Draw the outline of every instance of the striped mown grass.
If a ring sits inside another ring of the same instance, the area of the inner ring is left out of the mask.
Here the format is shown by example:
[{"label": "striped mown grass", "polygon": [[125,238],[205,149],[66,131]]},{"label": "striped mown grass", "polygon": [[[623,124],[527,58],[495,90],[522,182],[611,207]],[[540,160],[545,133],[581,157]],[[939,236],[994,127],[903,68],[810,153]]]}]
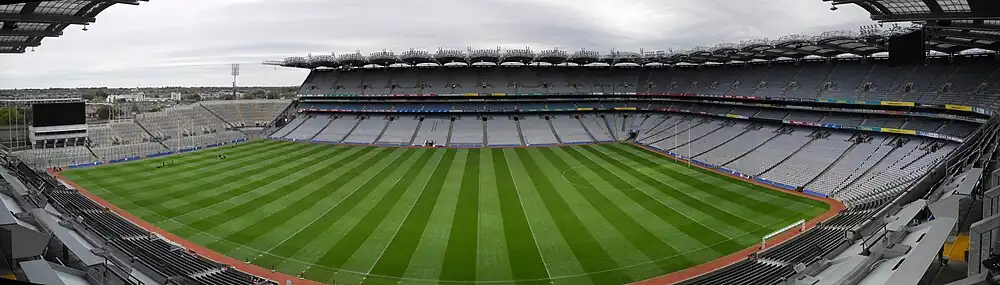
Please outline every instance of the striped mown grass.
[{"label": "striped mown grass", "polygon": [[768,189],[674,161],[629,144],[492,149],[443,149],[352,147],[277,141],[259,141],[128,163],[65,171],[61,174],[114,204],[164,229],[224,254],[294,275],[304,272],[305,278],[325,282],[376,284],[490,283],[499,284],[615,284],[646,279],[700,264],[752,246],[763,236],[796,221],[817,216],[830,208],[825,203]]}]

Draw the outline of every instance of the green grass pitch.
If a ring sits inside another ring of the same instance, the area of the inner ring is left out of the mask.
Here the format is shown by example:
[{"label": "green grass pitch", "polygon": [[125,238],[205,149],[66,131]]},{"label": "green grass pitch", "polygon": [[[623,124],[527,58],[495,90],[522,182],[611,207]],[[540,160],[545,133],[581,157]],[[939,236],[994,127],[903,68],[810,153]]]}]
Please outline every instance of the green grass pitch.
[{"label": "green grass pitch", "polygon": [[319,281],[372,284],[492,283],[497,284],[614,284],[647,279],[703,263],[746,248],[759,241],[762,236],[802,219],[818,216],[829,208],[825,203],[768,189],[677,162],[629,144],[492,149],[445,149],[354,147],[278,141],[255,141],[172,156],[62,172],[64,176],[109,201],[166,230],[224,254],[294,275],[304,271],[306,278]]}]

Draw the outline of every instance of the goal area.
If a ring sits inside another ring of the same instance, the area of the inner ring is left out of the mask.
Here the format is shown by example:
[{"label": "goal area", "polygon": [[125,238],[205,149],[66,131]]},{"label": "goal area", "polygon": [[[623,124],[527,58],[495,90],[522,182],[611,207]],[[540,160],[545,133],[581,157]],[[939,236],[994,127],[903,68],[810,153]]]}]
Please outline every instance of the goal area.
[{"label": "goal area", "polygon": [[805,229],[806,221],[803,219],[791,224],[776,231],[768,234],[762,237],[760,246],[760,250],[763,250],[767,248],[767,240],[784,232],[794,229],[798,227],[800,232],[803,232]]}]

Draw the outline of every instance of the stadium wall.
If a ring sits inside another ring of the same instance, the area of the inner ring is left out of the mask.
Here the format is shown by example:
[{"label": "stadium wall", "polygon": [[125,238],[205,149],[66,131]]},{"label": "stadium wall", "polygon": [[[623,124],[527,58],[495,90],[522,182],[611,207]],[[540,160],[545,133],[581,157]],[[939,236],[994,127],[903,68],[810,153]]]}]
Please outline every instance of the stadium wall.
[{"label": "stadium wall", "polygon": [[[211,144],[204,147],[191,147],[182,149],[178,151],[170,151],[150,154],[142,156],[135,156],[121,159],[117,159],[106,161],[99,161],[65,166],[70,169],[88,167],[110,164],[122,163],[127,162],[144,159],[153,158],[194,151],[202,149],[212,148],[226,145],[227,143],[223,143],[221,144]],[[250,140],[247,138],[229,141],[229,143],[237,143]]]}]

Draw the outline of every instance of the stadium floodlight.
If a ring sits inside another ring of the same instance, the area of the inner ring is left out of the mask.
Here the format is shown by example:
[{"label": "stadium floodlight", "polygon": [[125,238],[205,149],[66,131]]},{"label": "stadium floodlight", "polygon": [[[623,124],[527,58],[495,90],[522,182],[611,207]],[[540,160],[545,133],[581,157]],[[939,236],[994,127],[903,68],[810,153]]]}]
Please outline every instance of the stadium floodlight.
[{"label": "stadium floodlight", "polygon": [[237,79],[240,74],[240,64],[232,64],[231,67],[231,74],[233,77],[232,95],[235,100],[237,97]]}]

